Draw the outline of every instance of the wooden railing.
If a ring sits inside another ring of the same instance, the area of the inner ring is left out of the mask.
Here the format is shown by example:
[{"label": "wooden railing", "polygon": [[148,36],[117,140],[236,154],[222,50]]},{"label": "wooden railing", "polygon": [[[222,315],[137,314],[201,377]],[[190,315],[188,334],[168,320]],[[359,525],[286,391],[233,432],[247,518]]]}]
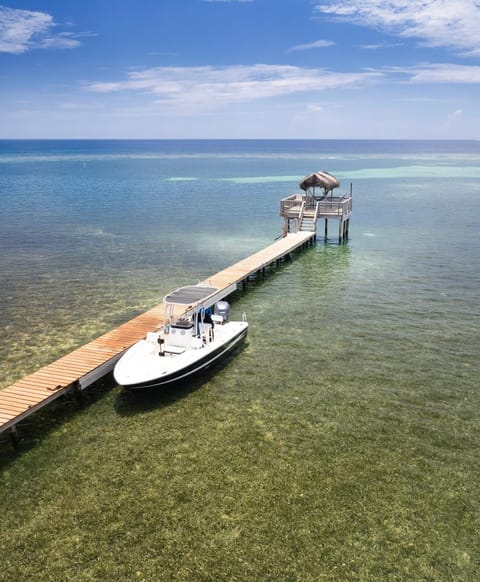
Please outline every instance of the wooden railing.
[{"label": "wooden railing", "polygon": [[321,217],[325,215],[342,217],[350,214],[352,210],[352,198],[348,197],[336,198],[334,197],[323,200],[319,202],[319,211],[318,216]]},{"label": "wooden railing", "polygon": [[[342,197],[327,197],[316,202],[315,206],[316,214],[316,218],[323,217],[344,217],[349,215],[352,210],[352,197],[346,194]],[[280,215],[285,218],[301,218],[303,214],[305,206],[307,202],[307,196],[303,194],[294,194],[281,200],[280,205]]]},{"label": "wooden railing", "polygon": [[303,217],[305,210],[306,204],[304,199],[301,203],[301,206],[298,215],[298,221],[299,229],[302,223]]},{"label": "wooden railing", "polygon": [[293,210],[296,217],[301,209],[302,202],[306,199],[305,195],[299,194],[294,194],[290,196],[281,200],[280,203],[280,216],[285,217]]}]

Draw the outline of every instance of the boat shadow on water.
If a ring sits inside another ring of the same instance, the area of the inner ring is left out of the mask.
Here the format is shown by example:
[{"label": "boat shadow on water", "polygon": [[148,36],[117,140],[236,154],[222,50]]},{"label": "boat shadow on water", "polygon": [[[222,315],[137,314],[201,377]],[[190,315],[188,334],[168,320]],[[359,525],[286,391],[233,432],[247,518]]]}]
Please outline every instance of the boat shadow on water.
[{"label": "boat shadow on water", "polygon": [[174,404],[204,386],[214,378],[219,372],[228,367],[229,363],[248,347],[248,338],[244,338],[241,342],[234,347],[229,353],[200,372],[184,380],[179,380],[163,387],[138,389],[132,390],[122,388],[115,398],[114,407],[116,412],[121,416],[129,416],[167,406]]},{"label": "boat shadow on water", "polygon": [[[48,407],[39,411],[22,422],[20,427],[19,436],[12,447],[12,440],[6,432],[0,435],[0,470],[5,469],[21,455],[39,444],[43,439],[56,432],[61,431],[84,410],[89,408],[113,390],[119,389],[111,374],[109,374],[78,395],[68,394],[54,402]],[[160,388],[151,388],[132,390],[121,388],[114,398],[114,410],[120,416],[126,417],[171,405],[189,395],[209,382],[248,346],[248,338],[245,338],[221,359],[205,369],[200,373],[182,381],[178,381]]]}]

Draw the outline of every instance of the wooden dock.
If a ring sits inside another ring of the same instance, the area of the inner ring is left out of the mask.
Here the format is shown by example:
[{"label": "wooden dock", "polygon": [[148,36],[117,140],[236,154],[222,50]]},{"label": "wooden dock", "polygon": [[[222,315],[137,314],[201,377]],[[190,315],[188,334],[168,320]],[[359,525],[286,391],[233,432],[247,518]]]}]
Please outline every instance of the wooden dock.
[{"label": "wooden dock", "polygon": [[[113,370],[114,365],[124,351],[151,331],[162,325],[165,314],[165,305],[161,302],[159,305],[29,375],[0,391],[0,433],[9,430],[14,438],[16,434],[16,425],[21,421],[59,397],[70,391],[81,391]],[[289,258],[294,250],[311,244],[315,238],[315,231],[298,231],[276,241],[262,250],[211,276],[203,281],[219,290],[211,302],[212,303],[226,297],[237,289],[238,285],[245,284],[252,275],[263,272],[270,265],[279,263],[282,259]],[[194,310],[196,305],[191,305],[184,312],[173,314],[179,316]]]}]

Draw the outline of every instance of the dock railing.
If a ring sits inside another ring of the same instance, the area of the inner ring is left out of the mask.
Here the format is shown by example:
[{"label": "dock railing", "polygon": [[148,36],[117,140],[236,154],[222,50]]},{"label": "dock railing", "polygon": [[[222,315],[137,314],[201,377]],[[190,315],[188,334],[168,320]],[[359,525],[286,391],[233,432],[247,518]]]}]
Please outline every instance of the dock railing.
[{"label": "dock railing", "polygon": [[343,196],[344,197],[330,197],[323,200],[319,201],[319,211],[318,216],[321,217],[326,216],[330,217],[334,216],[339,217],[347,217],[351,214],[352,208],[352,198]]},{"label": "dock railing", "polygon": [[[347,194],[341,197],[327,197],[317,200],[316,218],[330,217],[345,218],[350,216],[352,209],[352,197]],[[301,219],[307,199],[306,194],[294,194],[281,200],[280,205],[280,215],[285,218],[297,218]]]},{"label": "dock railing", "polygon": [[280,203],[280,216],[285,217],[297,218],[301,210],[302,202],[306,199],[305,195],[298,193],[300,194],[294,194],[281,200]]},{"label": "dock railing", "polygon": [[302,224],[303,216],[305,212],[306,205],[306,201],[304,199],[301,204],[301,205],[298,216],[298,224],[300,225]]}]

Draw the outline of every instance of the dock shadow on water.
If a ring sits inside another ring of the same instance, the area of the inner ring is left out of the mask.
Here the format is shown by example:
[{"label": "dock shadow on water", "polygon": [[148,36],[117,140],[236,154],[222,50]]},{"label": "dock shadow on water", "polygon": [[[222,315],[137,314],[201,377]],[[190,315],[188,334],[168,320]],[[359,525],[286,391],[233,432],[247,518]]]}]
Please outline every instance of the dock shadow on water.
[{"label": "dock shadow on water", "polygon": [[14,461],[20,455],[26,453],[63,426],[67,426],[71,421],[85,410],[93,406],[110,392],[116,385],[110,373],[81,392],[68,392],[17,424],[17,435],[13,438],[7,430],[0,435],[0,470],[7,464]]},{"label": "dock shadow on water", "polygon": [[169,385],[161,387],[130,390],[122,388],[115,398],[114,404],[114,408],[117,414],[128,417],[160,408],[169,406],[185,398],[190,394],[200,389],[210,381],[215,375],[228,366],[231,361],[244,351],[248,344],[248,337],[241,342],[228,354],[219,361],[213,364],[201,372],[187,379],[174,382]]}]

